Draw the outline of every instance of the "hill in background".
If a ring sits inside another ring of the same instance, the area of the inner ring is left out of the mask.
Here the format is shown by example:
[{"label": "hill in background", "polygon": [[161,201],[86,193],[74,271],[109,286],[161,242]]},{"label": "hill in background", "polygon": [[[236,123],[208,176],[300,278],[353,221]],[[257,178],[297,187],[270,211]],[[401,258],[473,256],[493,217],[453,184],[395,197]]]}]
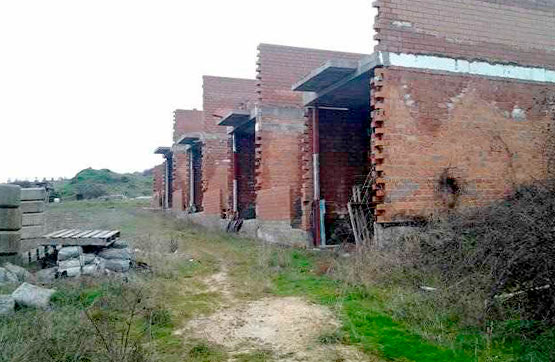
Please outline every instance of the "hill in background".
[{"label": "hill in background", "polygon": [[90,168],[78,172],[72,179],[57,181],[53,184],[56,196],[66,200],[77,199],[91,199],[105,196],[120,195],[132,198],[142,196],[150,196],[152,193],[152,170],[147,170],[143,172],[120,174],[107,169],[97,170]]}]

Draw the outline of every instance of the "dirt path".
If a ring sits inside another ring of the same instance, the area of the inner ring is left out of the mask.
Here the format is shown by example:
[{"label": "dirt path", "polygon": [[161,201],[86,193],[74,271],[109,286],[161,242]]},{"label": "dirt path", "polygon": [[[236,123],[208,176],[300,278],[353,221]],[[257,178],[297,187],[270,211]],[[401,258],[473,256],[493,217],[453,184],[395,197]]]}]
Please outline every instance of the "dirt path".
[{"label": "dirt path", "polygon": [[227,268],[222,262],[220,271],[204,279],[208,291],[221,293],[222,305],[216,313],[191,320],[178,334],[189,336],[223,346],[230,352],[230,361],[235,361],[237,356],[264,351],[273,357],[267,360],[283,361],[371,361],[368,357],[352,347],[340,344],[335,333],[341,325],[332,312],[323,306],[312,304],[299,297],[276,297],[247,302],[238,301],[234,296]]}]

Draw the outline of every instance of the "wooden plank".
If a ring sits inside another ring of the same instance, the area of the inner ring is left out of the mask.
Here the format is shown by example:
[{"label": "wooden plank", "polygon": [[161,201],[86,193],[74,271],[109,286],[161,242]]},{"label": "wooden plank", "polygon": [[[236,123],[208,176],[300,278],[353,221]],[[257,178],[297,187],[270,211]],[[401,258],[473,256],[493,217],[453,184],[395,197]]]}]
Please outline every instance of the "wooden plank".
[{"label": "wooden plank", "polygon": [[74,238],[74,236],[79,234],[80,232],[81,234],[81,230],[76,230],[66,235],[63,236],[66,238]]},{"label": "wooden plank", "polygon": [[358,246],[362,245],[359,234],[358,233],[357,223],[356,222],[355,217],[351,203],[348,203],[347,206],[348,206],[348,210],[351,222],[352,229],[355,240],[356,245]]},{"label": "wooden plank", "polygon": [[68,229],[61,229],[63,230],[58,230],[45,235],[45,236],[42,237],[46,238],[50,237],[58,233],[66,231]]},{"label": "wooden plank", "polygon": [[82,237],[82,236],[87,234],[91,232],[93,230],[87,230],[83,231],[74,236],[74,238],[78,238]]},{"label": "wooden plank", "polygon": [[91,235],[97,231],[93,230],[88,230],[88,232],[79,236],[79,238],[85,238],[89,236],[90,235]]},{"label": "wooden plank", "polygon": [[53,238],[62,238],[74,232],[75,230],[76,229],[71,229],[63,233],[53,236]]},{"label": "wooden plank", "polygon": [[58,236],[67,232],[71,230],[69,229],[63,229],[59,231],[54,233],[54,235],[49,236],[51,237],[58,237]]},{"label": "wooden plank", "polygon": [[111,239],[112,238],[119,237],[120,235],[120,231],[118,230],[112,230],[114,231],[110,231],[106,237],[107,238]]},{"label": "wooden plank", "polygon": [[86,235],[82,236],[82,238],[89,238],[99,233],[102,230],[95,230]]},{"label": "wooden plank", "polygon": [[111,231],[103,230],[103,231],[93,237],[103,239],[107,237],[107,236],[110,232]]}]

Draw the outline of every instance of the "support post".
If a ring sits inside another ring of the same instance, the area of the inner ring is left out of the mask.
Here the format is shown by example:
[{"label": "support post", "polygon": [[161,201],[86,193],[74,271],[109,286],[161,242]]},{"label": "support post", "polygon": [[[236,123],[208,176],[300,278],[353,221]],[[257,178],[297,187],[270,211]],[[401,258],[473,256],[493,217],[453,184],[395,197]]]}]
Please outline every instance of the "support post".
[{"label": "support post", "polygon": [[237,136],[234,131],[232,134],[232,140],[233,162],[233,212],[236,214],[238,211],[238,171],[239,173],[238,167],[238,163],[237,140]]},{"label": "support post", "polygon": [[326,246],[325,234],[325,230],[323,230],[323,225],[322,214],[320,202],[321,198],[320,183],[320,149],[319,126],[319,108],[314,106],[312,114],[312,121],[313,127],[312,131],[313,145],[313,171],[314,193],[314,212],[315,244],[317,246]]},{"label": "support post", "polygon": [[194,153],[193,146],[189,146],[188,152],[189,164],[189,208],[192,210],[195,204],[195,187],[194,166]]}]

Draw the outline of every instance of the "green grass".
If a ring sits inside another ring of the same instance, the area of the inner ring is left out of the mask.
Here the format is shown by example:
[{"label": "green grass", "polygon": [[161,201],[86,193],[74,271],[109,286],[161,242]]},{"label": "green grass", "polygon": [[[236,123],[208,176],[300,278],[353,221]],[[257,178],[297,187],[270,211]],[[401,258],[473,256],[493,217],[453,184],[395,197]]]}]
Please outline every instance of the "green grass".
[{"label": "green grass", "polygon": [[[451,336],[431,335],[446,342],[442,343],[424,337],[416,324],[409,319],[395,318],[391,310],[391,290],[384,288],[371,288],[349,285],[342,281],[334,280],[327,276],[317,276],[313,270],[319,256],[303,251],[288,251],[291,262],[274,279],[277,294],[302,296],[307,297],[314,302],[328,306],[337,312],[343,323],[342,331],[331,336],[324,336],[320,338],[321,343],[328,343],[340,340],[358,347],[370,355],[379,355],[387,360],[404,361],[549,361],[551,350],[555,346],[554,329],[548,329],[539,336],[535,336],[526,342],[522,340],[522,324],[514,321],[512,330],[506,326],[512,322],[505,322],[504,329],[501,322],[495,324],[494,331],[489,337],[481,329],[460,328],[455,321],[451,321],[447,330]],[[538,328],[531,328],[535,333]]]},{"label": "green grass", "polygon": [[[419,313],[433,303],[431,295],[403,289],[400,285],[377,285],[370,287],[350,284],[334,275],[322,275],[320,267],[334,257],[329,254],[275,247],[227,234],[209,232],[183,222],[178,222],[160,213],[141,210],[143,204],[132,201],[118,202],[87,201],[62,203],[48,208],[48,218],[59,223],[60,228],[96,228],[119,229],[135,248],[149,251],[139,258],[151,266],[153,272],[141,274],[124,284],[105,280],[57,281],[51,310],[44,313],[32,310],[20,310],[12,320],[0,320],[0,361],[16,360],[31,361],[38,356],[44,360],[103,361],[91,324],[82,316],[85,310],[95,310],[102,319],[115,321],[117,330],[125,323],[125,308],[121,308],[122,296],[137,288],[146,291],[141,314],[134,322],[132,335],[143,343],[145,360],[178,361],[224,361],[231,357],[238,361],[271,361],[274,357],[270,351],[259,350],[232,356],[225,348],[175,332],[183,328],[190,319],[213,313],[222,306],[222,294],[209,290],[203,279],[226,268],[233,297],[241,303],[269,296],[298,296],[328,307],[336,313],[343,325],[340,329],[321,335],[317,342],[330,346],[342,344],[353,345],[370,356],[393,361],[531,361],[536,362],[550,361],[555,349],[555,330],[538,322],[510,321],[490,323],[490,334],[482,327],[469,328],[459,325],[460,317],[451,312],[429,308],[428,313]],[[170,240],[178,240],[178,254],[168,253]],[[50,360],[39,348],[48,343],[48,353],[57,357]],[[10,287],[3,287],[0,291],[11,292]]]}]

